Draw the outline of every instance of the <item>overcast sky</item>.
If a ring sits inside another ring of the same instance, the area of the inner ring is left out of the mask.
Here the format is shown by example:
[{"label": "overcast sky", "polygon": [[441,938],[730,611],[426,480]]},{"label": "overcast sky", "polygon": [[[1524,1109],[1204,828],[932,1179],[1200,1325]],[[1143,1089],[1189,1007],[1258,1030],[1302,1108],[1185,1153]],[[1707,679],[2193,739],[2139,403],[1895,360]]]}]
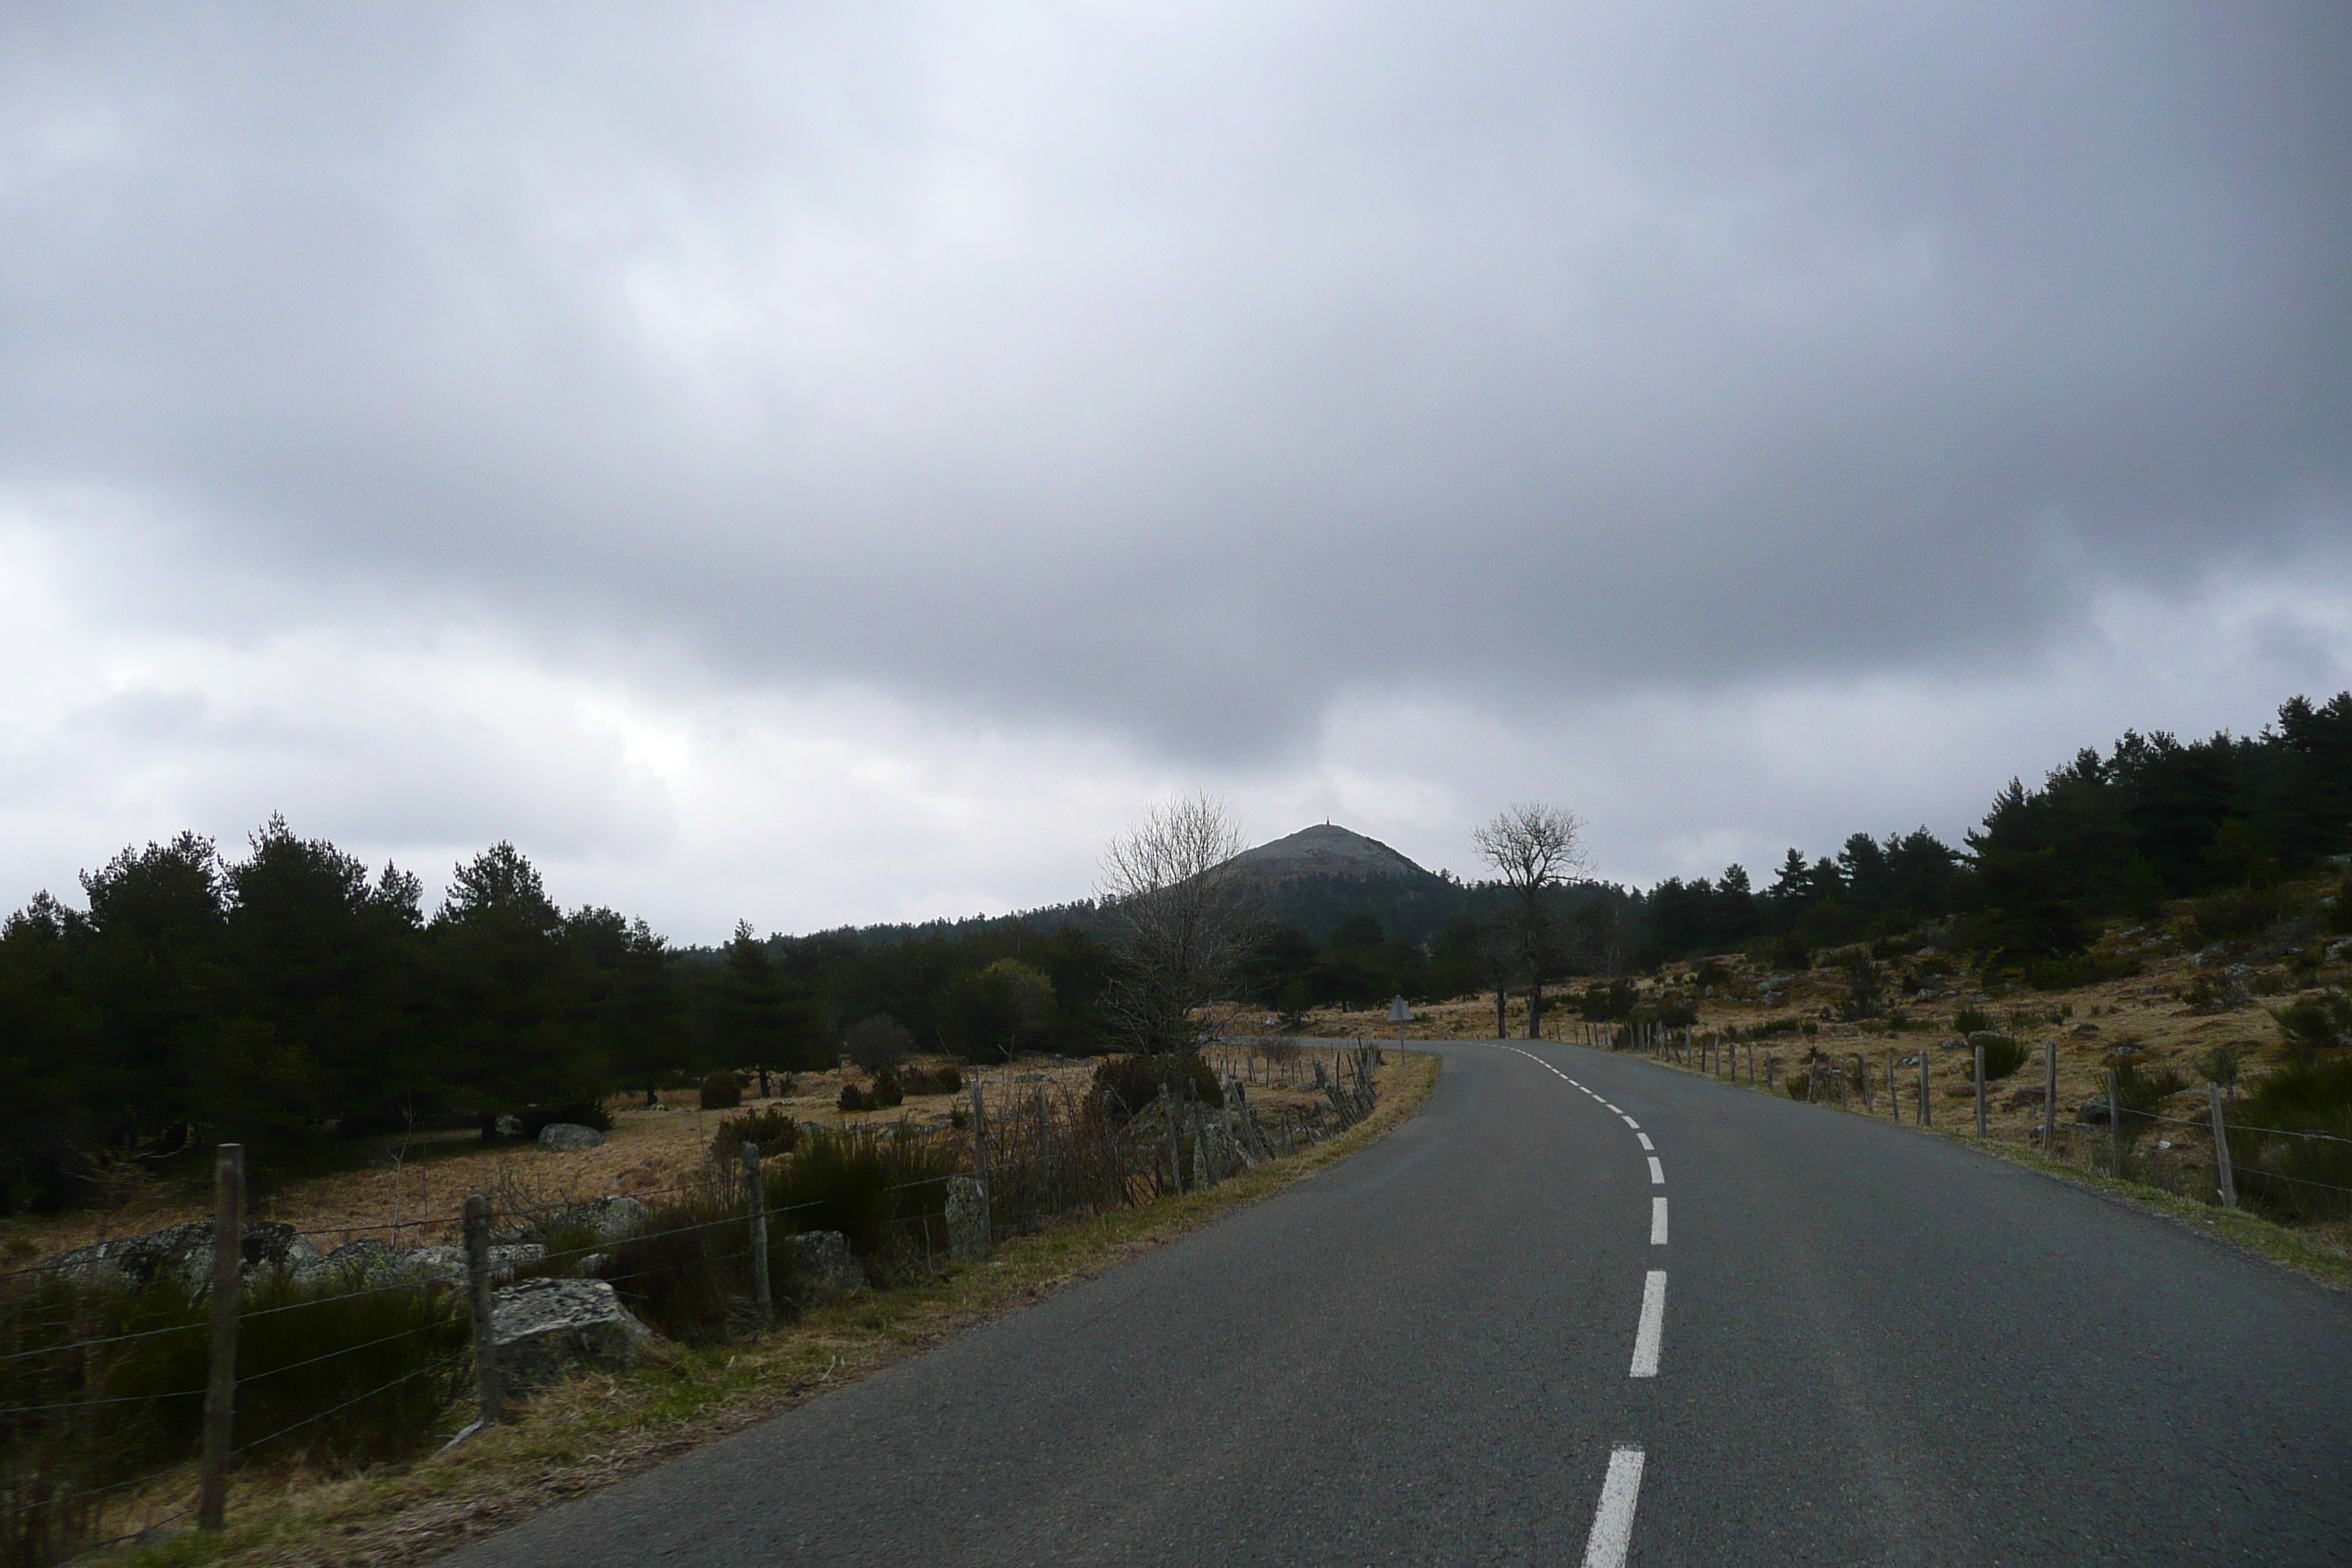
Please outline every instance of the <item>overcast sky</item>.
[{"label": "overcast sky", "polygon": [[267,814],[441,884],[457,857],[508,837],[541,864],[557,896],[641,912],[675,939],[999,910],[1084,894],[1105,841],[1152,798],[1208,789],[1260,839],[1332,816],[1434,866],[1471,871],[1467,826],[1509,800],[1549,799],[1588,817],[1596,871],[1641,883],[1925,824],[1957,839],[2000,784],[2135,728],[2257,731],[2286,696],[2352,688],[2352,9],[2252,5],[1225,4],[880,5],[23,7],[0,17],[0,905],[185,826],[236,845]]}]

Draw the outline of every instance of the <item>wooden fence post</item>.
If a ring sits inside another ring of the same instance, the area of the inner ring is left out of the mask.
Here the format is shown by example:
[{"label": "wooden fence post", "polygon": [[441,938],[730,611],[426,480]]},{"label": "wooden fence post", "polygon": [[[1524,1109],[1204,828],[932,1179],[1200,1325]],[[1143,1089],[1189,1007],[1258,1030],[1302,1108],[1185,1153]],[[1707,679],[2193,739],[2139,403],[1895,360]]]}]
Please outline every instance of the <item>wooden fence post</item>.
[{"label": "wooden fence post", "polygon": [[1895,1051],[1890,1047],[1887,1052],[1888,1060],[1885,1078],[1890,1104],[1890,1117],[1899,1124],[1900,1120],[1899,1108],[1898,1079],[1896,1069]]},{"label": "wooden fence post", "polygon": [[2209,1100],[2219,1183],[2219,1194],[2225,1207],[2234,1210],[2238,1207],[2232,1161],[2228,1141],[2221,1093],[2219,1084],[2209,1083]]},{"label": "wooden fence post", "polygon": [[2042,1141],[2044,1153],[2054,1157],[2054,1145],[2058,1073],[2057,1041],[2053,1038],[2045,1043],[2045,1088]]},{"label": "wooden fence post", "polygon": [[976,1071],[971,1088],[974,1173],[980,1188],[982,1226],[989,1251],[993,1249],[992,1217],[992,1184],[991,1175],[986,1110],[982,1085]]},{"label": "wooden fence post", "polygon": [[1985,1061],[1985,1046],[1979,1041],[1973,1048],[1974,1100],[1976,1134],[1980,1141],[1987,1136],[1987,1118]]},{"label": "wooden fence post", "polygon": [[502,1420],[502,1401],[496,1351],[489,1251],[491,1208],[488,1195],[474,1193],[464,1200],[463,1227],[477,1384],[478,1423],[487,1427]]},{"label": "wooden fence post", "polygon": [[754,1306],[761,1330],[772,1330],[774,1321],[772,1280],[770,1273],[768,1210],[758,1142],[747,1139],[740,1144],[740,1156],[746,1185]]},{"label": "wooden fence post", "polygon": [[2105,1081],[2113,1164],[2113,1174],[2120,1180],[2124,1174],[2124,1141],[2120,1119],[2118,1072],[2111,1069],[2105,1073]]},{"label": "wooden fence post", "polygon": [[232,1447],[239,1311],[241,1308],[244,1152],[242,1144],[224,1143],[216,1151],[209,1378],[205,1397],[198,1527],[215,1531],[224,1527],[227,1468]]},{"label": "wooden fence post", "polygon": [[1931,1070],[1930,1054],[1928,1047],[1923,1045],[1920,1054],[1920,1066],[1916,1125],[1932,1126]]}]

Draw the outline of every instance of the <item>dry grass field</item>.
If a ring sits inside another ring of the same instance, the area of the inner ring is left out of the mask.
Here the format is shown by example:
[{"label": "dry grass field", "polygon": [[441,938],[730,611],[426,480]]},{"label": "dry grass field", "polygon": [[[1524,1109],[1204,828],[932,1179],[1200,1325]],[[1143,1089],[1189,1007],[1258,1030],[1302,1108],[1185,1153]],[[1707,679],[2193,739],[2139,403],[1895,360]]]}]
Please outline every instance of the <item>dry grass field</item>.
[{"label": "dry grass field", "polygon": [[[1087,1091],[1097,1065],[1095,1058],[1028,1058],[999,1067],[963,1069],[967,1088],[956,1094],[909,1095],[899,1108],[845,1113],[837,1108],[844,1082],[867,1083],[865,1074],[847,1068],[797,1075],[793,1094],[763,1100],[748,1093],[740,1110],[703,1110],[696,1089],[664,1091],[660,1110],[646,1109],[639,1095],[616,1096],[605,1102],[614,1125],[601,1148],[554,1154],[518,1142],[484,1142],[474,1131],[446,1131],[372,1142],[362,1168],[256,1188],[253,1217],[287,1223],[310,1235],[322,1252],[356,1235],[405,1247],[454,1239],[466,1195],[488,1193],[499,1210],[547,1206],[620,1193],[642,1196],[677,1189],[703,1175],[721,1124],[733,1115],[781,1106],[797,1121],[833,1126],[910,1122],[920,1127],[944,1127],[969,1100],[969,1085],[977,1080],[990,1107],[1007,1108],[1044,1089],[1054,1097]],[[204,1191],[181,1182],[134,1193],[119,1206],[0,1221],[0,1243],[16,1267],[110,1237],[140,1235],[179,1222],[210,1217]],[[1304,1058],[1290,1069],[1297,1083],[1251,1081],[1250,1097],[1262,1112],[1313,1103],[1310,1069]],[[1237,1073],[1250,1073],[1249,1063],[1234,1055],[1228,1065]]]}]

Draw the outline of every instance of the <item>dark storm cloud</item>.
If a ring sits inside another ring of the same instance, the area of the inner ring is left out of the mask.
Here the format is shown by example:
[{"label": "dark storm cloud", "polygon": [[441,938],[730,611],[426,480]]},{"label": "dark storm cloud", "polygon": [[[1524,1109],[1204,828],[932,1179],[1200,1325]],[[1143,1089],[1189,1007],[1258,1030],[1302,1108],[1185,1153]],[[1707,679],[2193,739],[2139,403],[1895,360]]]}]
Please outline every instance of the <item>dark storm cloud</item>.
[{"label": "dark storm cloud", "polygon": [[2183,585],[2217,568],[2290,559],[2346,525],[2352,370],[2352,128],[2341,8],[1752,7],[827,8],[17,11],[0,35],[0,485],[126,498],[150,546],[284,587],[266,615],[331,617],[354,591],[462,602],[562,640],[618,631],[687,646],[735,679],[838,675],[1006,714],[1105,723],[1191,753],[1280,748],[1340,693],[1423,680],[1516,699],[1997,661],[2053,637],[2103,584]]}]

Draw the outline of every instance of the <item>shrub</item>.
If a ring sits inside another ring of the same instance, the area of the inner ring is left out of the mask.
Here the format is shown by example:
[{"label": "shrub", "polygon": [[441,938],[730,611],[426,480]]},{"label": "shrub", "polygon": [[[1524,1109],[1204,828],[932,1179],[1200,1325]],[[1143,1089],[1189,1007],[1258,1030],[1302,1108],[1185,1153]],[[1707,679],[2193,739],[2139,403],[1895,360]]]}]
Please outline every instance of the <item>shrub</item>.
[{"label": "shrub", "polygon": [[[2234,1114],[2230,1136],[2241,1192],[2272,1213],[2288,1217],[2316,1218],[2345,1215],[2352,1206],[2352,1195],[2330,1188],[2352,1188],[2352,1057],[2295,1061],[2258,1080]],[[2303,1133],[2326,1134],[2321,1137],[2294,1136]]]},{"label": "shrub", "polygon": [[2225,1092],[2233,1089],[2238,1079],[2242,1048],[2236,1045],[2221,1042],[2196,1058],[2194,1065],[2208,1081],[2222,1089]]},{"label": "shrub", "polygon": [[2282,918],[2285,908],[2278,892],[2241,888],[2194,901],[2190,911],[2198,937],[2204,942],[2232,942],[2258,935]]},{"label": "shrub", "polygon": [[[10,1282],[0,1305],[0,1401],[11,1408],[0,1442],[0,1551],[12,1562],[37,1563],[70,1555],[103,1534],[103,1500],[85,1499],[79,1507],[46,1500],[118,1484],[194,1458],[199,1445],[209,1351],[207,1295],[169,1278],[141,1289],[85,1285],[48,1273]],[[276,1279],[257,1283],[241,1314],[235,1439],[265,1466],[299,1453],[337,1467],[404,1458],[436,1437],[465,1365],[467,1324],[454,1296],[420,1289],[354,1291],[339,1281],[299,1286]],[[79,1342],[110,1341],[58,1353],[27,1353]]]},{"label": "shrub", "polygon": [[2109,1058],[2116,1063],[2116,1098],[2122,1114],[2121,1136],[2129,1142],[2154,1127],[2153,1119],[2164,1100],[2189,1087],[2186,1079],[2172,1067],[2141,1068],[2133,1054],[2118,1053]]},{"label": "shrub", "polygon": [[[644,1227],[605,1250],[594,1275],[610,1282],[627,1306],[650,1326],[668,1337],[693,1343],[724,1338],[747,1312],[752,1285],[747,1258],[750,1237],[741,1205],[723,1185],[714,1184],[709,1192],[650,1208]],[[772,1221],[771,1282],[785,1272],[790,1248],[772,1246],[772,1237],[793,1227]]]},{"label": "shrub", "polygon": [[963,1080],[960,1068],[951,1064],[939,1068],[933,1076],[940,1093],[959,1094],[963,1089]]},{"label": "shrub", "polygon": [[1974,1006],[1968,1006],[1957,1011],[1953,1020],[1953,1029],[1963,1037],[1993,1029],[1993,1018],[1981,1009]]},{"label": "shrub", "polygon": [[2140,959],[2130,957],[2098,958],[2086,953],[2069,956],[2029,959],[2019,965],[2019,973],[2028,987],[2045,992],[2064,991],[2142,974],[2145,967]]},{"label": "shrub", "polygon": [[1638,994],[1637,989],[1630,980],[1621,977],[1604,984],[1598,981],[1588,985],[1575,1004],[1580,1016],[1586,1022],[1613,1022],[1625,1018],[1634,1006]]},{"label": "shrub", "polygon": [[851,1026],[845,1040],[845,1051],[850,1061],[869,1074],[878,1074],[894,1067],[908,1056],[915,1044],[911,1033],[894,1017],[877,1013]]},{"label": "shrub", "polygon": [[810,1131],[798,1152],[767,1177],[771,1211],[787,1213],[796,1230],[837,1230],[846,1237],[853,1251],[864,1258],[883,1250],[895,1229],[944,1215],[947,1177],[961,1169],[961,1144],[902,1123],[895,1126]]},{"label": "shrub", "polygon": [[1970,1047],[1981,1044],[1984,1048],[1984,1073],[1987,1083],[2000,1080],[2015,1073],[2032,1058],[2032,1045],[2011,1036],[1998,1034],[1980,1034],[1969,1037]]},{"label": "shrub", "polygon": [[1110,1095],[1110,1113],[1115,1123],[1122,1124],[1150,1103],[1169,1083],[1189,1084],[1193,1097],[1209,1105],[1223,1106],[1223,1093],[1214,1073],[1197,1051],[1180,1055],[1134,1055],[1106,1058],[1097,1065],[1093,1080],[1094,1088]]},{"label": "shrub", "polygon": [[700,1104],[703,1110],[735,1110],[741,1106],[741,1092],[740,1084],[733,1072],[726,1070],[714,1070],[704,1076],[700,1085]]},{"label": "shrub", "polygon": [[2352,1000],[2340,991],[2329,991],[2318,996],[2300,999],[2285,1007],[2270,1010],[2292,1058],[2307,1059],[2321,1050],[2352,1045]]},{"label": "shrub", "polygon": [[1806,1099],[1810,1085],[1810,1073],[1793,1073],[1785,1082],[1785,1089],[1790,1097],[1801,1100]]},{"label": "shrub", "polygon": [[762,1159],[792,1152],[799,1141],[801,1128],[782,1106],[772,1106],[722,1121],[712,1142],[713,1158],[723,1162],[740,1157],[740,1144],[748,1141],[758,1144]]},{"label": "shrub", "polygon": [[867,1097],[873,1108],[895,1108],[902,1105],[905,1098],[904,1088],[893,1070],[886,1068],[877,1075]]},{"label": "shrub", "polygon": [[914,1097],[927,1096],[940,1092],[936,1080],[930,1073],[919,1068],[910,1068],[900,1076],[899,1080],[903,1095]]},{"label": "shrub", "polygon": [[838,1099],[838,1109],[844,1112],[855,1112],[866,1110],[873,1108],[866,1096],[856,1083],[845,1082],[842,1086]]},{"label": "shrub", "polygon": [[1766,958],[1776,969],[1801,973],[1808,971],[1812,967],[1813,952],[1800,933],[1790,932],[1775,939],[1766,950]]}]

